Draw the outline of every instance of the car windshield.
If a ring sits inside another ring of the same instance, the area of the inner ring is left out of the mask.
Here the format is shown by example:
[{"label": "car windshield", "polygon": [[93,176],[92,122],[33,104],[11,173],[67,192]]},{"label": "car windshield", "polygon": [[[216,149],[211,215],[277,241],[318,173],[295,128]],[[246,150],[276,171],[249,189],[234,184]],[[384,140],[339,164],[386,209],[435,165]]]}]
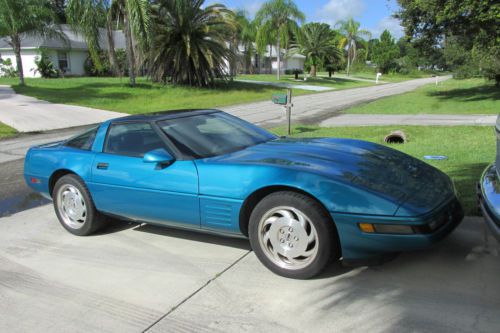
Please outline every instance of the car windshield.
[{"label": "car windshield", "polygon": [[276,136],[260,128],[240,119],[221,112],[197,115],[160,121],[158,124],[163,131],[173,143],[183,154],[191,156],[195,158],[203,158],[221,155],[236,151],[265,142],[276,139]]}]

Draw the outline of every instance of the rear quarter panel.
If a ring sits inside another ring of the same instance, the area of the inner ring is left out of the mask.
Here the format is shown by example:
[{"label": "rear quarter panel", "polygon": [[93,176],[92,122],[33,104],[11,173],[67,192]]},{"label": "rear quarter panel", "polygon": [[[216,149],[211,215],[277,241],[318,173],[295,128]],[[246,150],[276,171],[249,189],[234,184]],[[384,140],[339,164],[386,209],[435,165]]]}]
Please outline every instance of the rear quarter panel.
[{"label": "rear quarter panel", "polygon": [[[50,177],[57,171],[62,170],[66,170],[74,173],[81,177],[85,182],[90,179],[91,166],[95,155],[92,151],[81,150],[63,146],[59,144],[54,146],[43,146],[31,148],[28,152],[25,161],[25,167],[24,174],[26,183],[36,191],[41,193],[47,197],[51,195],[50,190]],[[36,183],[31,181],[32,176],[40,182]]]}]

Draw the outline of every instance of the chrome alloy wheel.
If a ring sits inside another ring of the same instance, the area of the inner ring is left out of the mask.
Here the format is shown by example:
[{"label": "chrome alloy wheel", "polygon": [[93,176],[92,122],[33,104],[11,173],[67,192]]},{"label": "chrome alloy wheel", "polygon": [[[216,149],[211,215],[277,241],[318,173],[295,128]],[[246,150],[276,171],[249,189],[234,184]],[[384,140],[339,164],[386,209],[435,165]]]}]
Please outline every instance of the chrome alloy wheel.
[{"label": "chrome alloy wheel", "polygon": [[57,203],[58,211],[64,223],[69,227],[73,229],[81,229],[86,221],[87,215],[87,206],[84,198],[79,190],[75,186],[68,184],[64,184],[59,190],[57,194]]},{"label": "chrome alloy wheel", "polygon": [[265,254],[273,263],[285,269],[294,270],[302,269],[307,266],[316,258],[319,246],[317,232],[314,226],[305,214],[298,210],[291,207],[283,206],[274,208],[265,213],[259,223],[258,234],[259,243]]}]

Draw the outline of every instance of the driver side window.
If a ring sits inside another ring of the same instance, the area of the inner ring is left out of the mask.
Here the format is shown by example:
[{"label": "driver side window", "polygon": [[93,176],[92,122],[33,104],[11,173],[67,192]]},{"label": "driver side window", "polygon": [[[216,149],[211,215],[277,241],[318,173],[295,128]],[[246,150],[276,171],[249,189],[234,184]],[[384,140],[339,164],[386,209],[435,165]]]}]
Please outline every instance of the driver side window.
[{"label": "driver side window", "polygon": [[165,148],[164,143],[149,123],[124,123],[122,124],[111,124],[107,136],[104,147],[104,151],[105,153],[135,157],[143,157],[148,152],[160,148]]}]

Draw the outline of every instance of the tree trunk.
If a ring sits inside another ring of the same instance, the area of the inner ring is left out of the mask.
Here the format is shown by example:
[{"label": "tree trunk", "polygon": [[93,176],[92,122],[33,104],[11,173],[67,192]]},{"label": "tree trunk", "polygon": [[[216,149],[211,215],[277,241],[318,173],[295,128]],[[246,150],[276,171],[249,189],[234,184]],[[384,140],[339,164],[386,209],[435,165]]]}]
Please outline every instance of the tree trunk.
[{"label": "tree trunk", "polygon": [[116,55],[114,42],[113,31],[111,25],[112,24],[106,24],[107,31],[108,49],[108,55],[110,63],[113,73],[114,76],[118,76],[121,77],[122,73],[118,65]]},{"label": "tree trunk", "polygon": [[12,44],[16,58],[16,63],[19,79],[19,84],[22,86],[26,85],[25,84],[23,68],[22,60],[21,55],[21,41],[19,35],[16,34],[11,38]]},{"label": "tree trunk", "polygon": [[272,74],[272,47],[273,47],[271,43],[269,46],[270,47],[269,58],[270,62],[269,69],[270,70],[269,74]]},{"label": "tree trunk", "polygon": [[350,45],[348,49],[347,70],[347,76],[349,76],[350,69],[351,51],[351,47]]},{"label": "tree trunk", "polygon": [[316,77],[317,75],[317,70],[316,65],[311,65],[310,74],[311,77]]},{"label": "tree trunk", "polygon": [[132,34],[131,28],[129,20],[128,15],[124,15],[124,23],[126,43],[126,49],[128,66],[129,74],[129,82],[130,86],[134,87],[136,83],[135,76],[136,75],[135,70],[135,59],[133,47]]},{"label": "tree trunk", "polygon": [[239,61],[239,49],[237,40],[236,37],[233,43],[233,49],[234,57],[232,60],[233,65],[232,66],[232,79],[236,77],[238,71],[237,69]]},{"label": "tree trunk", "polygon": [[329,78],[331,78],[333,74],[333,71],[332,70],[328,70],[329,74]]},{"label": "tree trunk", "polygon": [[278,82],[280,80],[280,76],[281,64],[280,65],[281,60],[280,43],[280,35],[278,31],[277,40],[277,78]]}]

